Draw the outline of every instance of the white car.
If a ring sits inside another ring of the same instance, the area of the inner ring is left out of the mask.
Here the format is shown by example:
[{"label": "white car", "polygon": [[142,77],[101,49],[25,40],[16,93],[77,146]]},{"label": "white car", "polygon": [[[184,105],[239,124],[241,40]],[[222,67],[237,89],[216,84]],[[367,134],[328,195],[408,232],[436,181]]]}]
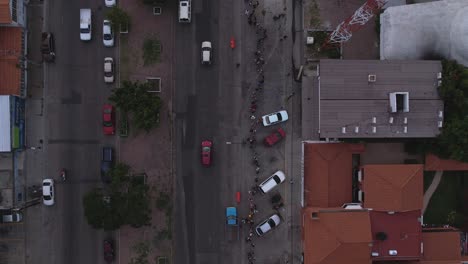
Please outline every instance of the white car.
[{"label": "white car", "polygon": [[201,56],[202,58],[202,64],[211,64],[212,54],[212,46],[211,42],[207,41],[203,41],[201,46],[202,48]]},{"label": "white car", "polygon": [[52,179],[45,179],[44,178],[42,187],[43,197],[43,201],[44,205],[48,206],[52,206],[53,205],[55,200],[54,195],[54,180]]},{"label": "white car", "polygon": [[108,20],[104,20],[103,23],[103,40],[104,46],[109,47],[113,47],[114,45],[114,36],[112,30],[111,22]]},{"label": "white car", "polygon": [[114,63],[113,58],[109,57],[105,57],[107,58],[104,58],[104,79],[105,83],[113,83],[114,81]]},{"label": "white car", "polygon": [[116,4],[116,0],[105,0],[105,6],[108,7],[114,7]]},{"label": "white car", "polygon": [[285,181],[285,173],[279,170],[276,172],[268,178],[261,183],[259,185],[260,190],[264,193],[266,193],[268,192],[278,185]]},{"label": "white car", "polygon": [[257,225],[256,229],[255,229],[258,236],[261,236],[268,232],[280,224],[281,221],[279,216],[276,214],[274,214],[267,219],[262,222],[258,225]]},{"label": "white car", "polygon": [[263,125],[266,126],[270,126],[278,123],[283,122],[288,120],[288,116],[287,111],[283,110],[277,112],[262,116]]}]

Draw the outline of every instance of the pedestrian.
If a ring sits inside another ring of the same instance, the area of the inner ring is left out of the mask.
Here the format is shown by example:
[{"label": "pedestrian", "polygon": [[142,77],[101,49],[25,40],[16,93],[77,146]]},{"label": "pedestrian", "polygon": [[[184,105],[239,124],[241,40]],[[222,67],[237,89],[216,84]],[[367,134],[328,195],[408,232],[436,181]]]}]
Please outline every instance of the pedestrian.
[{"label": "pedestrian", "polygon": [[255,245],[254,243],[253,243],[251,243],[251,247],[253,247],[254,249]]},{"label": "pedestrian", "polygon": [[240,67],[240,63],[236,63],[236,67],[239,68]]}]

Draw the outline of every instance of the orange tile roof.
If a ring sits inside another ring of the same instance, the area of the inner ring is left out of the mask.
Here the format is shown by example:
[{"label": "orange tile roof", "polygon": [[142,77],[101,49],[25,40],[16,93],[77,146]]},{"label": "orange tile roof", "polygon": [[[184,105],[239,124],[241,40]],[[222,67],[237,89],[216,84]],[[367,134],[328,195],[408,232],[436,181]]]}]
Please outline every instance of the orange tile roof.
[{"label": "orange tile roof", "polygon": [[362,190],[364,193],[364,207],[382,211],[402,211],[421,210],[423,205],[423,165],[417,164],[400,164],[398,165],[366,165],[362,167],[363,171]]},{"label": "orange tile roof", "polygon": [[460,233],[457,231],[451,231],[447,232],[422,232],[423,246],[423,260],[428,261],[454,261],[454,263],[460,263],[461,259],[460,246]]},{"label": "orange tile roof", "polygon": [[[420,220],[421,214],[420,210],[401,212],[389,213],[371,210],[370,213],[371,229],[373,240],[372,252],[378,253],[378,256],[372,257],[373,261],[386,260],[419,260],[421,257],[421,233],[422,229]],[[381,240],[377,239],[379,233],[383,233],[387,236],[385,240]],[[394,250],[398,253],[395,255],[390,255],[390,250]]]},{"label": "orange tile roof", "polygon": [[304,143],[304,198],[307,206],[324,207],[336,207],[348,202],[352,202],[352,154],[364,152],[364,145],[358,144],[334,143]]},{"label": "orange tile roof", "polygon": [[424,169],[427,171],[468,171],[468,163],[466,163],[454,160],[446,159],[442,159],[433,154],[426,154],[425,161],[425,165]]},{"label": "orange tile roof", "polygon": [[0,0],[0,24],[8,24],[12,23],[11,13],[10,8],[10,0]]},{"label": "orange tile roof", "polygon": [[21,74],[21,69],[17,66],[19,62],[19,57],[22,56],[21,45],[22,37],[22,29],[18,27],[0,27],[0,95],[16,95],[20,96]]},{"label": "orange tile roof", "polygon": [[[352,211],[339,208],[332,209],[330,208],[324,209],[308,207],[303,212],[303,230],[304,264],[334,264],[338,263],[357,264],[371,264],[371,243],[372,239],[370,229],[370,219],[368,211]],[[311,212],[318,212],[318,219],[312,219]]]}]

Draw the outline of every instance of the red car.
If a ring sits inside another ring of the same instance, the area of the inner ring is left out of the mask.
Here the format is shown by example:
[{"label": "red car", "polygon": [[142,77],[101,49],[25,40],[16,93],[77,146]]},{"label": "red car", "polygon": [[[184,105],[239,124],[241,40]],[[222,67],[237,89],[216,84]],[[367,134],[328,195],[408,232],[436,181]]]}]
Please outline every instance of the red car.
[{"label": "red car", "polygon": [[271,134],[267,136],[264,140],[264,144],[267,146],[272,146],[274,145],[283,139],[286,135],[285,131],[281,128],[279,128],[276,130]]},{"label": "red car", "polygon": [[113,242],[112,240],[104,240],[103,246],[104,258],[105,262],[108,263],[112,263],[115,257],[114,251]]},{"label": "red car", "polygon": [[115,132],[115,125],[114,108],[113,106],[109,104],[105,104],[103,107],[103,129],[104,135],[113,135]]},{"label": "red car", "polygon": [[202,165],[206,166],[210,166],[211,164],[211,159],[212,145],[212,141],[208,140],[204,140],[206,141],[202,141],[201,146],[201,157]]}]

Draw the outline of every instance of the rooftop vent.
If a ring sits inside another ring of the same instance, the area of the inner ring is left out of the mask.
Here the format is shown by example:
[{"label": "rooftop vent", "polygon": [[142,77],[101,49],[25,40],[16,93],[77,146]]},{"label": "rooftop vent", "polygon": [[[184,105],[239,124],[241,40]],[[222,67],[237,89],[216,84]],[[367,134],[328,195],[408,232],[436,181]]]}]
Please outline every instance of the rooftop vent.
[{"label": "rooftop vent", "polygon": [[376,239],[380,241],[384,241],[387,240],[388,236],[385,232],[377,232],[376,235]]},{"label": "rooftop vent", "polygon": [[379,255],[379,253],[377,252],[373,252],[371,253],[372,257],[378,257]]},{"label": "rooftop vent", "polygon": [[442,72],[438,72],[437,75],[437,79],[440,79],[438,80],[442,79]]},{"label": "rooftop vent", "polygon": [[376,117],[372,117],[372,123],[375,124],[376,124],[377,120],[377,118]]},{"label": "rooftop vent", "polygon": [[374,74],[369,74],[368,77],[368,82],[371,83],[376,82],[376,75]]},{"label": "rooftop vent", "polygon": [[443,111],[440,110],[438,113],[438,116],[439,118],[443,118]]},{"label": "rooftop vent", "polygon": [[358,193],[358,199],[360,202],[364,202],[364,192],[361,190],[359,190]]},{"label": "rooftop vent", "polygon": [[442,128],[443,126],[443,122],[442,121],[438,121],[438,128]]},{"label": "rooftop vent", "polygon": [[407,133],[408,132],[408,128],[409,127],[405,126],[404,127],[403,133]]},{"label": "rooftop vent", "polygon": [[377,131],[377,127],[373,126],[372,129],[372,133],[374,133],[374,135]]},{"label": "rooftop vent", "polygon": [[312,212],[311,216],[313,220],[314,219],[318,219],[319,217],[319,216],[318,212]]},{"label": "rooftop vent", "polygon": [[354,130],[355,133],[359,133],[359,126],[356,126]]},{"label": "rooftop vent", "polygon": [[350,210],[356,210],[363,209],[360,203],[346,203],[344,204],[343,204],[342,208]]},{"label": "rooftop vent", "polygon": [[408,121],[407,117],[404,117],[403,123],[406,124],[408,123]]},{"label": "rooftop vent", "polygon": [[392,113],[401,112],[409,112],[409,93],[407,92],[395,92],[389,94],[390,108],[390,109]]},{"label": "rooftop vent", "polygon": [[343,133],[341,134],[346,134],[346,127],[342,127],[341,132]]},{"label": "rooftop vent", "polygon": [[389,250],[388,252],[390,256],[396,256],[398,254],[397,250]]},{"label": "rooftop vent", "polygon": [[362,182],[362,170],[358,170],[357,173],[357,178],[358,182]]},{"label": "rooftop vent", "polygon": [[389,123],[392,124],[393,124],[394,118],[392,117],[389,118]]}]

